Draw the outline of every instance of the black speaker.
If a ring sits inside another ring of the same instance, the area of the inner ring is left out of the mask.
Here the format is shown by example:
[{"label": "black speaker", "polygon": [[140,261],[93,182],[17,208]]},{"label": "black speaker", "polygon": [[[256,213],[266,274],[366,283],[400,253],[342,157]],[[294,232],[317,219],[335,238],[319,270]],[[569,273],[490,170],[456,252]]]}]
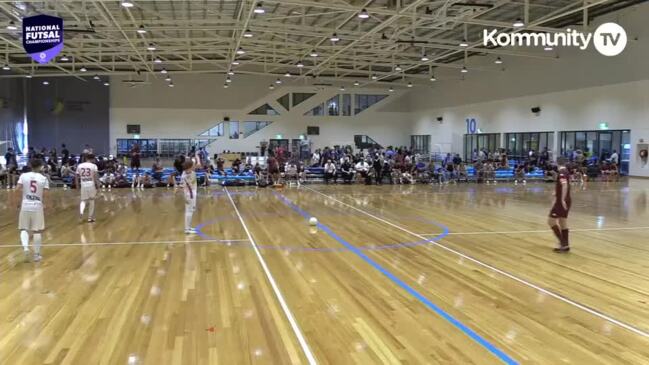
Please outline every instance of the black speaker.
[{"label": "black speaker", "polygon": [[440,116],[436,118],[438,122],[442,123],[443,121],[443,117]]},{"label": "black speaker", "polygon": [[230,117],[226,117],[228,116],[224,117],[224,121],[226,122],[230,121]]},{"label": "black speaker", "polygon": [[141,132],[141,126],[139,125],[130,124],[128,125],[127,126],[127,134],[140,134]]},{"label": "black speaker", "polygon": [[532,113],[536,114],[540,113],[541,109],[541,108],[537,106],[538,107],[532,107],[531,109]]},{"label": "black speaker", "polygon": [[317,126],[307,126],[307,135],[319,135],[319,127]]}]

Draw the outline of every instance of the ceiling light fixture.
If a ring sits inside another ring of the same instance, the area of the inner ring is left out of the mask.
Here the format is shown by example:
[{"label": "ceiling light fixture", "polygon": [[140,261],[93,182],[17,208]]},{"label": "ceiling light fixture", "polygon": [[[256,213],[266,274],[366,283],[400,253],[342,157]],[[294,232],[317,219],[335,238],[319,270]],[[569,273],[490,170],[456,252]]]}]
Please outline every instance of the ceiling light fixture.
[{"label": "ceiling light fixture", "polygon": [[100,80],[100,78],[96,73],[93,77],[94,80]]},{"label": "ceiling light fixture", "polygon": [[435,76],[433,75],[431,75],[430,80],[432,82],[436,81],[437,80]]},{"label": "ceiling light fixture", "polygon": [[493,62],[496,64],[502,64],[503,62],[501,58],[502,57],[497,57],[497,59]]},{"label": "ceiling light fixture", "polygon": [[318,53],[314,50],[312,50],[310,54],[311,57],[318,57]]},{"label": "ceiling light fixture", "polygon": [[361,84],[357,81],[355,81],[354,84],[354,86],[358,86]]},{"label": "ceiling light fixture", "polygon": [[274,90],[275,87],[272,83],[270,86],[269,84],[269,89],[272,90]]},{"label": "ceiling light fixture", "polygon": [[159,58],[155,58],[154,61],[154,63],[158,64],[162,63],[162,60]]},{"label": "ceiling light fixture", "polygon": [[173,83],[169,83],[168,87],[169,86],[171,88],[175,87],[174,86],[174,84]]},{"label": "ceiling light fixture", "polygon": [[283,76],[287,77],[291,77],[292,76],[290,72],[285,72],[287,73]]},{"label": "ceiling light fixture", "polygon": [[46,86],[49,85],[49,82],[46,80],[41,83]]},{"label": "ceiling light fixture", "polygon": [[88,70],[83,66],[78,70],[81,72],[85,72]]},{"label": "ceiling light fixture", "polygon": [[360,13],[359,12],[358,17],[362,19],[366,19],[369,18],[369,14],[366,9],[362,9]]},{"label": "ceiling light fixture", "polygon": [[3,70],[8,71],[11,69],[9,65],[8,64],[4,64],[4,66],[2,68]]},{"label": "ceiling light fixture", "polygon": [[398,72],[402,71],[402,69],[400,65],[396,65],[395,69],[394,70]]},{"label": "ceiling light fixture", "polygon": [[243,49],[242,47],[239,47],[236,52],[236,54],[241,55],[245,54],[246,53]]},{"label": "ceiling light fixture", "polygon": [[330,39],[332,43],[333,42],[337,42],[341,40],[340,39],[337,35],[338,34],[334,33],[333,34]]},{"label": "ceiling light fixture", "polygon": [[389,90],[389,92],[394,92],[394,88],[392,87],[390,87]]},{"label": "ceiling light fixture", "polygon": [[168,76],[165,78],[165,81],[170,82],[172,81],[172,79],[170,75],[166,75]]},{"label": "ceiling light fixture", "polygon": [[467,39],[465,39],[461,41],[459,45],[461,47],[468,47],[469,45],[467,41],[465,40]]},{"label": "ceiling light fixture", "polygon": [[408,82],[407,86],[408,88],[412,88],[413,86],[414,85],[410,82]]},{"label": "ceiling light fixture", "polygon": [[281,84],[282,82],[280,78],[276,78],[278,79],[274,82],[277,84]]},{"label": "ceiling light fixture", "polygon": [[247,30],[243,33],[243,37],[248,38],[252,38],[253,36],[253,34],[249,29]]},{"label": "ceiling light fixture", "polygon": [[229,86],[227,83],[223,85],[223,88],[227,89]]},{"label": "ceiling light fixture", "polygon": [[33,76],[29,74],[25,76],[26,78],[31,79],[32,77]]},{"label": "ceiling light fixture", "polygon": [[468,72],[468,68],[467,70],[466,66],[463,66],[463,68],[461,70],[462,73],[466,73]]},{"label": "ceiling light fixture", "polygon": [[152,43],[150,43],[147,48],[147,50],[151,51],[155,51],[156,49],[155,45]]},{"label": "ceiling light fixture", "polygon": [[236,61],[231,62],[233,63],[231,64],[236,66],[240,64],[240,62],[235,60]]},{"label": "ceiling light fixture", "polygon": [[524,27],[525,24],[524,23],[522,20],[523,19],[518,18],[513,24],[513,27],[517,28]]},{"label": "ceiling light fixture", "polygon": [[60,59],[60,61],[65,62],[69,61],[69,58],[65,55],[63,55]]},{"label": "ceiling light fixture", "polygon": [[107,80],[105,83],[104,81],[104,86],[109,86],[110,84]]},{"label": "ceiling light fixture", "polygon": [[422,61],[424,62],[429,61],[429,59],[425,53],[421,58],[421,62]]},{"label": "ceiling light fixture", "polygon": [[14,21],[10,21],[6,27],[7,30],[17,30],[17,28]]},{"label": "ceiling light fixture", "polygon": [[143,25],[140,25],[138,29],[137,28],[137,33],[142,34],[146,34],[147,32],[147,31]]},{"label": "ceiling light fixture", "polygon": [[159,72],[162,74],[166,74],[169,72],[165,69],[167,68],[161,68],[163,69]]},{"label": "ceiling light fixture", "polygon": [[373,80],[377,80],[378,78],[378,76],[374,75],[372,75],[371,78]]},{"label": "ceiling light fixture", "polygon": [[126,8],[130,8],[134,6],[133,2],[126,0],[122,0],[121,2],[121,6]]},{"label": "ceiling light fixture", "polygon": [[296,66],[299,68],[303,68],[304,66],[304,64],[300,61],[299,60]]},{"label": "ceiling light fixture", "polygon": [[543,49],[546,51],[552,51],[553,49],[553,47],[550,47],[548,46]]},{"label": "ceiling light fixture", "polygon": [[339,90],[344,92],[345,91],[345,87],[343,86],[341,86]]},{"label": "ceiling light fixture", "polygon": [[225,83],[231,83],[232,81],[230,77],[228,76],[225,81],[227,82]]}]

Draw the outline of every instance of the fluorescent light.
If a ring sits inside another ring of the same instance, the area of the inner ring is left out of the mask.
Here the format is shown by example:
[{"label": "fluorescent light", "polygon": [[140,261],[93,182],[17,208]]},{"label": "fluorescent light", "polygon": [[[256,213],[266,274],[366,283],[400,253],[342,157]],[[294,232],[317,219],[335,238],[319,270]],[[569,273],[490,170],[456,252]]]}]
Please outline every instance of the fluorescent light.
[{"label": "fluorescent light", "polygon": [[463,66],[462,70],[461,71],[462,73],[466,73],[468,72],[468,68],[467,70],[466,66]]},{"label": "fluorescent light", "polygon": [[161,68],[163,69],[159,72],[162,74],[166,74],[169,72],[165,69],[167,68]]},{"label": "fluorescent light", "polygon": [[109,86],[110,84],[107,80],[105,83],[104,81],[104,86]]},{"label": "fluorescent light", "polygon": [[137,33],[142,34],[146,34],[147,32],[147,31],[143,25],[139,25],[141,26],[137,29]]},{"label": "fluorescent light", "polygon": [[2,68],[3,70],[8,71],[11,69],[9,65],[8,64],[4,64],[4,66]]},{"label": "fluorescent light", "polygon": [[170,82],[172,81],[170,80],[172,80],[170,75],[167,75],[166,79],[165,77],[165,81]]},{"label": "fluorescent light", "polygon": [[493,62],[496,64],[502,64],[503,62],[501,58],[502,57],[497,57],[497,59]]},{"label": "fluorescent light", "polygon": [[361,84],[357,81],[355,81],[354,84],[354,86],[358,86]]},{"label": "fluorescent light", "polygon": [[553,49],[553,47],[550,47],[548,46],[543,49],[546,51],[552,51]]},{"label": "fluorescent light", "polygon": [[6,29],[9,30],[17,30],[17,28],[14,21],[10,21],[7,26]]},{"label": "fluorescent light", "polygon": [[513,27],[520,28],[520,27],[524,27],[525,24],[524,23],[519,17],[513,24]]},{"label": "fluorescent light", "polygon": [[228,77],[230,76],[226,77],[226,83],[231,83],[232,81],[230,77]]},{"label": "fluorescent light", "polygon": [[88,71],[87,70],[83,65],[79,70],[79,71],[84,72]]},{"label": "fluorescent light", "polygon": [[429,61],[429,59],[426,54],[424,54],[421,59],[421,61],[425,61],[423,62]]},{"label": "fluorescent light", "polygon": [[70,60],[69,59],[66,55],[63,55],[60,59],[60,61],[66,62]]},{"label": "fluorescent light", "polygon": [[126,8],[130,8],[134,6],[134,4],[130,1],[126,0],[122,0],[121,2],[121,6],[125,7]]},{"label": "fluorescent light", "polygon": [[101,78],[99,76],[95,74],[93,78],[94,80],[98,80]]},{"label": "fluorescent light", "polygon": [[330,39],[332,42],[336,42],[340,41],[340,38],[336,35],[338,34],[334,33],[333,34]]},{"label": "fluorescent light", "polygon": [[369,14],[366,9],[362,9],[360,13],[359,12],[358,17],[362,19],[366,19],[369,18]]},{"label": "fluorescent light", "polygon": [[341,86],[339,90],[341,91],[345,91],[345,87],[343,86]]},{"label": "fluorescent light", "polygon": [[46,80],[41,83],[46,86],[49,85],[49,82]]},{"label": "fluorescent light", "polygon": [[234,71],[230,70],[228,71],[228,75],[232,76],[233,75],[235,74]]},{"label": "fluorescent light", "polygon": [[174,86],[174,84],[173,83],[169,83],[168,87],[169,86],[171,88],[175,87]]},{"label": "fluorescent light", "polygon": [[247,30],[243,33],[243,37],[248,38],[252,38],[253,36],[253,34],[249,29]]},{"label": "fluorescent light", "polygon": [[223,85],[223,88],[227,89],[229,86],[227,83]]},{"label": "fluorescent light", "polygon": [[378,76],[374,75],[372,75],[371,78],[373,80],[377,80],[378,78]]},{"label": "fluorescent light", "polygon": [[32,75],[29,75],[29,74],[25,76],[26,78],[31,79],[32,77]]},{"label": "fluorescent light", "polygon": [[390,87],[389,90],[389,92],[394,92],[394,88],[392,87]]},{"label": "fluorescent light", "polygon": [[155,45],[152,43],[150,43],[147,48],[147,50],[151,51],[155,51],[156,49]]},{"label": "fluorescent light", "polygon": [[232,65],[236,65],[235,66],[240,64],[240,62],[235,60],[235,61],[232,62]]},{"label": "fluorescent light", "polygon": [[263,7],[262,2],[258,3],[254,11],[254,13],[259,14],[263,14],[265,13],[265,9]]},{"label": "fluorescent light", "polygon": [[395,71],[400,72],[398,71],[402,71],[402,69],[400,65],[396,65],[395,70]]},{"label": "fluorescent light", "polygon": [[285,72],[287,73],[283,76],[287,77],[291,77],[292,76],[290,72]]},{"label": "fluorescent light", "polygon": [[414,85],[410,82],[408,82],[407,86],[408,88],[412,88],[413,86]]},{"label": "fluorescent light", "polygon": [[461,47],[468,47],[469,44],[467,43],[466,39],[465,39],[461,41],[459,45]]},{"label": "fluorescent light", "polygon": [[436,81],[437,80],[435,76],[433,75],[431,75],[430,80],[432,82]]},{"label": "fluorescent light", "polygon": [[158,58],[155,58],[154,61],[154,63],[158,64],[162,63],[162,60]]},{"label": "fluorescent light", "polygon": [[282,82],[280,78],[276,78],[278,79],[274,82],[277,84],[281,84]]},{"label": "fluorescent light", "polygon": [[304,66],[304,64],[300,61],[299,60],[296,66],[299,68],[303,68]]},{"label": "fluorescent light", "polygon": [[310,54],[311,57],[318,57],[318,53],[314,50],[312,50]]},{"label": "fluorescent light", "polygon": [[238,55],[242,55],[246,53],[245,52],[241,47],[239,47],[236,52]]},{"label": "fluorescent light", "polygon": [[270,86],[269,84],[269,89],[272,90],[274,90],[275,87],[272,83]]}]

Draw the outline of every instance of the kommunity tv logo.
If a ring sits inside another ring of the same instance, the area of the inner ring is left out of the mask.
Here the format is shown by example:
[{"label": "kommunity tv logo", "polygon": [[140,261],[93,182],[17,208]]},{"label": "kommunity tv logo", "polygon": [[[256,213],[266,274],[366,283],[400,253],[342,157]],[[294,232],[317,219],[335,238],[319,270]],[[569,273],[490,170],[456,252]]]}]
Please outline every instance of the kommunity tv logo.
[{"label": "kommunity tv logo", "polygon": [[586,50],[592,43],[597,51],[604,56],[616,56],[623,52],[627,44],[627,34],[623,27],[615,23],[610,22],[602,24],[593,32],[582,32],[569,28],[564,32],[549,33],[547,32],[516,32],[512,33],[504,32],[500,32],[496,29],[493,30],[483,29],[483,46],[496,46],[505,47],[509,46],[518,47],[577,47],[581,50]]}]

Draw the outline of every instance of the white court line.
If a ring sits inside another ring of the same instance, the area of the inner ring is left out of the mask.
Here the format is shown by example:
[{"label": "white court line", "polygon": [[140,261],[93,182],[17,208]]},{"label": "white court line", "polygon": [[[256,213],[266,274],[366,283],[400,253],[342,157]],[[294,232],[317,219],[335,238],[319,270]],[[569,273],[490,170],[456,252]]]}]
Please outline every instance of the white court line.
[{"label": "white court line", "polygon": [[600,318],[610,322],[637,334],[649,338],[649,333],[625,323],[611,317],[565,297],[516,276],[458,251],[434,241],[428,239],[422,235],[413,232],[377,216],[327,195],[309,187],[305,186],[304,188],[312,191],[325,197],[364,214],[409,234],[425,240],[438,247],[447,251],[455,254],[474,263],[489,269],[522,284],[537,290],[543,293],[580,309]]},{"label": "white court line", "polygon": [[[120,242],[98,242],[80,243],[82,242],[74,243],[42,243],[43,248],[52,247],[79,246],[105,246],[136,245],[145,245],[168,244],[186,243],[193,244],[198,244],[217,243],[221,242],[225,243],[240,242],[248,242],[248,239],[241,239],[237,240],[194,240],[186,241],[188,240],[180,241],[142,241]],[[23,247],[19,244],[0,244],[0,248]]]},{"label": "white court line", "polygon": [[276,296],[300,344],[309,364],[313,365],[318,364],[308,345],[300,329],[281,292],[264,259],[246,224],[233,200],[227,187],[223,187],[242,225],[259,261],[268,280],[269,281]]},{"label": "white court line", "polygon": [[[547,229],[545,230],[531,230],[509,231],[484,231],[462,232],[451,232],[447,235],[480,235],[503,234],[514,234],[537,233],[550,233],[552,230]],[[643,226],[639,227],[622,227],[600,228],[596,228],[570,229],[570,232],[580,232],[603,231],[615,231],[638,230],[649,230],[649,226]],[[436,236],[441,233],[426,233],[418,235],[425,236]]]}]

